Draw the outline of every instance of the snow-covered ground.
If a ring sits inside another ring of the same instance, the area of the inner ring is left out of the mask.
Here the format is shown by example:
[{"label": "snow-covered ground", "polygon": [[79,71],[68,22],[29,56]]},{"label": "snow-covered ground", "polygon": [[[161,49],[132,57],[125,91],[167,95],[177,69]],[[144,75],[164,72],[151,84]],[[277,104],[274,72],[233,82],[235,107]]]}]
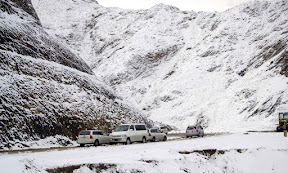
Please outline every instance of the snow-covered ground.
[{"label": "snow-covered ground", "polygon": [[10,141],[11,147],[9,148],[4,148],[1,150],[0,151],[6,151],[10,150],[10,151],[14,150],[18,150],[37,149],[52,148],[69,147],[78,146],[77,142],[72,140],[67,137],[59,135],[54,135],[56,136],[50,136],[46,138],[37,140],[23,141],[22,141],[15,139],[14,141]]},{"label": "snow-covered ground", "polygon": [[78,148],[61,151],[38,152],[34,153],[4,154],[0,154],[0,162],[1,172],[39,172],[52,171],[56,169],[64,171],[68,170],[76,172],[93,172],[97,171],[106,172],[166,172],[255,172],[275,172],[279,173],[287,171],[288,139],[283,137],[283,133],[240,133],[233,134],[176,141],[172,141],[142,144],[107,146]]},{"label": "snow-covered ground", "polygon": [[[25,141],[21,141],[16,139],[13,141],[11,141],[11,147],[9,148],[0,149],[0,152],[11,151],[24,151],[42,149],[49,149],[62,148],[64,149],[68,147],[76,147],[80,145],[75,141],[72,140],[67,137],[59,135],[54,135],[56,136],[50,136],[46,138],[37,140]],[[170,140],[175,140],[184,139],[184,135],[179,133],[179,135],[167,136],[167,139]]]}]

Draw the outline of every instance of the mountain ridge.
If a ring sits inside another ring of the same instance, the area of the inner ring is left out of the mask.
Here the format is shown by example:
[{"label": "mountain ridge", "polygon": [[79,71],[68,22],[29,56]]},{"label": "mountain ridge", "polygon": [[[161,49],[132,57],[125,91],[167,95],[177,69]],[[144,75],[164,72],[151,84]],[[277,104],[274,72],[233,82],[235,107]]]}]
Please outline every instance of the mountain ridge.
[{"label": "mountain ridge", "polygon": [[[204,12],[182,11],[174,7],[161,4],[146,10],[128,10],[116,8],[105,8],[98,5],[88,7],[85,3],[78,1],[53,2],[57,4],[65,16],[51,24],[46,14],[50,14],[57,9],[49,8],[43,8],[43,1],[32,0],[47,32],[64,42],[88,63],[97,77],[111,87],[138,108],[143,110],[147,116],[153,120],[173,125],[183,130],[190,124],[200,123],[209,131],[239,131],[263,129],[270,130],[274,129],[278,118],[272,114],[278,105],[288,103],[287,90],[287,24],[288,6],[287,1],[280,0],[272,1],[254,1],[234,7],[223,12]],[[86,8],[85,14],[78,9],[79,4]],[[49,7],[51,2],[45,1],[45,7]],[[79,14],[75,19],[73,13]],[[71,32],[72,23],[75,29]],[[69,37],[70,33],[76,37]],[[84,29],[89,25],[89,30]],[[59,28],[66,28],[60,31]]]},{"label": "mountain ridge", "polygon": [[[0,149],[3,150],[27,148],[31,145],[41,145],[41,139],[47,139],[44,143],[55,142],[61,145],[71,145],[71,140],[75,141],[78,134],[81,130],[95,128],[104,130],[109,132],[119,124],[131,122],[144,122],[148,125],[153,125],[151,121],[137,109],[130,106],[122,97],[117,95],[112,89],[97,79],[87,64],[80,58],[59,42],[45,32],[37,19],[22,9],[22,7],[12,1],[4,0],[0,2],[1,7],[0,16],[0,85]],[[30,1],[23,0],[21,2],[29,4]],[[40,140],[39,144],[36,142]]]}]

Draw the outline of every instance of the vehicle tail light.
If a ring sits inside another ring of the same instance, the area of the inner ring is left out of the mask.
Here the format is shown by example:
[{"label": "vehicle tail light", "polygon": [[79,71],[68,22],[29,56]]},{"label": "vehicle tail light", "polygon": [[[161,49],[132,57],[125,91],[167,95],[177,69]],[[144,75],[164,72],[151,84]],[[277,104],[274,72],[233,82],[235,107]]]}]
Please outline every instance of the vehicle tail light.
[{"label": "vehicle tail light", "polygon": [[151,136],[151,133],[149,133],[149,136]]},{"label": "vehicle tail light", "polygon": [[90,139],[93,139],[93,137],[94,136],[90,135]]},{"label": "vehicle tail light", "polygon": [[187,134],[187,129],[186,132]]},{"label": "vehicle tail light", "polygon": [[198,133],[198,130],[197,131]]}]

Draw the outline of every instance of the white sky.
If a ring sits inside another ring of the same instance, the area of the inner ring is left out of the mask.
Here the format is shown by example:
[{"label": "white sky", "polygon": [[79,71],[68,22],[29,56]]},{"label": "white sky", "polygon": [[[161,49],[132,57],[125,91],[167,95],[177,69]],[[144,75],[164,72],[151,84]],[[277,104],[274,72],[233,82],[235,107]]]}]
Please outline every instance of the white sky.
[{"label": "white sky", "polygon": [[99,4],[105,7],[116,7],[128,9],[147,9],[157,4],[161,3],[175,6],[182,10],[204,11],[210,12],[213,11],[224,11],[236,5],[238,5],[245,2],[252,1],[250,0],[97,0]]}]

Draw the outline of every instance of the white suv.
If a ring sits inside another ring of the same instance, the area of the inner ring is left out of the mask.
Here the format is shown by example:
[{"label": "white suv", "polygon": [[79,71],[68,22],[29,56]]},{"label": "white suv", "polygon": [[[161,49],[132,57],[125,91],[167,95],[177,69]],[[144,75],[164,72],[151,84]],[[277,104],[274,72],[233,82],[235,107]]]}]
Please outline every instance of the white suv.
[{"label": "white suv", "polygon": [[167,136],[168,132],[168,128],[166,127],[160,127],[162,133],[165,133]]},{"label": "white suv", "polygon": [[130,144],[133,142],[139,142],[146,143],[148,138],[148,130],[145,125],[146,124],[123,124],[119,126],[115,128],[115,129],[110,135],[111,139],[110,140],[111,143],[124,143],[129,145]]},{"label": "white suv", "polygon": [[186,132],[186,138],[196,136],[201,137],[199,136],[203,137],[204,135],[204,130],[202,126],[201,125],[198,125],[194,126],[188,126]]}]

